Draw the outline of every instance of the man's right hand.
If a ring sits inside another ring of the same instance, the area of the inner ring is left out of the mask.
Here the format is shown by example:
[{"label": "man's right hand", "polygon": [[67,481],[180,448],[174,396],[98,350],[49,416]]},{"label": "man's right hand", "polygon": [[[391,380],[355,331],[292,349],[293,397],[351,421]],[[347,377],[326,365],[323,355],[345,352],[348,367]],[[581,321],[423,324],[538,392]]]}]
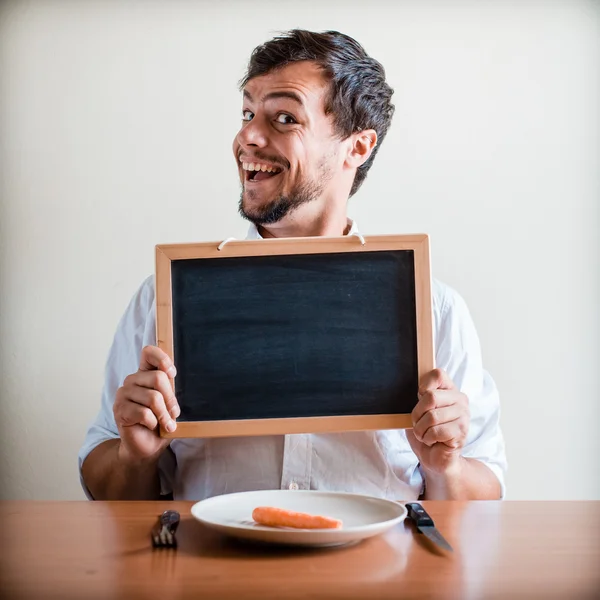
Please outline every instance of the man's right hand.
[{"label": "man's right hand", "polygon": [[172,382],[177,372],[169,356],[157,346],[147,346],[142,349],[139,371],[128,376],[116,394],[113,410],[120,437],[119,458],[129,464],[157,460],[169,444],[171,439],[159,437],[158,428],[159,423],[166,431],[173,432],[176,428],[175,419],[180,415],[180,409],[174,394]]}]

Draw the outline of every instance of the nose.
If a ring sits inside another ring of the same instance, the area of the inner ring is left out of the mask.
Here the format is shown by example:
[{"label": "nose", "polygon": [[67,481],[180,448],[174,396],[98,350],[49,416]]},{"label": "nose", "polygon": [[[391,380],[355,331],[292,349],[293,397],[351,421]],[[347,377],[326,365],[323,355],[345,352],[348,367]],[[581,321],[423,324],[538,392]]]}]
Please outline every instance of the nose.
[{"label": "nose", "polygon": [[244,124],[236,136],[238,143],[241,147],[254,147],[263,148],[268,145],[268,139],[266,129],[266,124],[258,117],[254,115],[253,119]]}]

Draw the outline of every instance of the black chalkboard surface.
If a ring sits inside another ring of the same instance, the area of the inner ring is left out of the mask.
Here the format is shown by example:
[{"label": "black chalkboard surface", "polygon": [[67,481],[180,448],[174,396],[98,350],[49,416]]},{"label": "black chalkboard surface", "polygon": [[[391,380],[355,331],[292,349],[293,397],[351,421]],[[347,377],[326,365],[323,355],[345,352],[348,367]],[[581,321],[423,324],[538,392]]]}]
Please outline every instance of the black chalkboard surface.
[{"label": "black chalkboard surface", "polygon": [[338,238],[293,240],[230,242],[218,250],[217,244],[157,246],[157,327],[160,345],[172,356],[176,366],[175,393],[181,409],[176,433],[167,435],[176,437],[332,431],[410,426],[410,413],[416,404],[419,374],[433,367],[428,252],[428,239],[409,244],[405,236],[367,238],[362,246],[357,239]]}]

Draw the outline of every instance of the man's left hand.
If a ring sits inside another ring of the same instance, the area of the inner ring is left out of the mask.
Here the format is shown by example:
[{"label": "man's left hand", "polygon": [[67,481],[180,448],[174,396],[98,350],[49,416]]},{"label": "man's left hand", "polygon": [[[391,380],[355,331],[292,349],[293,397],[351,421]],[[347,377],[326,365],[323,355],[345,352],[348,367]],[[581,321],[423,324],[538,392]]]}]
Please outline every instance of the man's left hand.
[{"label": "man's left hand", "polygon": [[408,441],[419,460],[424,471],[431,474],[448,474],[456,469],[460,469],[461,451],[465,444],[470,422],[469,402],[467,396],[458,390],[448,375],[442,369],[434,369],[421,377],[418,393],[418,402],[412,413],[413,429],[406,431]]}]

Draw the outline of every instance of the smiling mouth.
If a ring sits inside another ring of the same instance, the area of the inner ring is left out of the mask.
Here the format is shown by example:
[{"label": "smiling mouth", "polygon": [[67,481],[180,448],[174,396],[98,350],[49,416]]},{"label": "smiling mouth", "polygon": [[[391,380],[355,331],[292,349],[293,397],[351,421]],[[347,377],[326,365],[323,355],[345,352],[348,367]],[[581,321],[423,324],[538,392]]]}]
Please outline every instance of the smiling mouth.
[{"label": "smiling mouth", "polygon": [[246,182],[259,182],[274,178],[282,172],[282,169],[278,167],[261,163],[246,163],[242,163],[242,168],[244,172]]}]

